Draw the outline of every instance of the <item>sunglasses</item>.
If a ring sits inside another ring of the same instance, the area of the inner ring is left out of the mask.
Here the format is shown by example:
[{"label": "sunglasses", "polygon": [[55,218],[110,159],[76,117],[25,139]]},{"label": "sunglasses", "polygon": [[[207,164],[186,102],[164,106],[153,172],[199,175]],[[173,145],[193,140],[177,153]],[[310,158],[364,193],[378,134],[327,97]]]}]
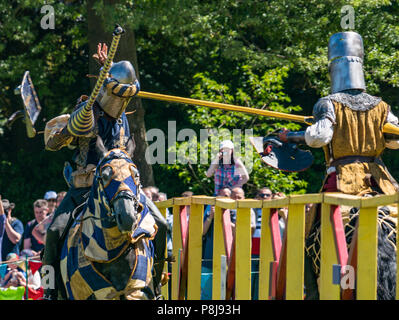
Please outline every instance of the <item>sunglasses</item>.
[{"label": "sunglasses", "polygon": [[263,198],[267,198],[272,196],[272,194],[270,193],[263,194],[265,193],[261,194],[258,194],[259,197]]}]

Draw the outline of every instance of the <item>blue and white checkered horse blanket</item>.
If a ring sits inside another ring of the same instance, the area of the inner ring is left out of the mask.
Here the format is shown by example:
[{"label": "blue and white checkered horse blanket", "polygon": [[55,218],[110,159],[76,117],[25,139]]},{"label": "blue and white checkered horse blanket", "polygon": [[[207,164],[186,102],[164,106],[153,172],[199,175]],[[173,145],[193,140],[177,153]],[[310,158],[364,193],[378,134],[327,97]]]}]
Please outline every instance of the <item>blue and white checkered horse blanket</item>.
[{"label": "blue and white checkered horse blanket", "polygon": [[[111,194],[115,194],[119,190],[128,187],[135,195],[139,192],[132,171],[137,170],[131,160],[123,156],[123,151],[117,150],[105,157],[110,159],[108,164],[114,168],[113,180],[105,189],[101,188],[97,180],[93,182],[91,193],[81,212],[70,229],[61,253],[61,272],[66,288],[68,299],[84,299],[93,298],[101,300],[118,299],[123,295],[128,299],[144,299],[148,298],[143,289],[152,287],[152,272],[154,251],[152,242],[157,230],[155,221],[145,203],[147,199],[140,193],[140,202],[143,206],[143,210],[137,214],[138,225],[132,233],[122,234],[118,229],[115,219],[111,219],[109,215],[108,198]],[[119,258],[130,245],[134,247],[136,258],[134,265],[130,271],[131,275],[124,290],[117,291],[110,281],[95,268],[93,262],[102,263],[111,263]],[[126,170],[126,161],[132,162],[133,166]],[[121,154],[111,154],[117,152]]]}]

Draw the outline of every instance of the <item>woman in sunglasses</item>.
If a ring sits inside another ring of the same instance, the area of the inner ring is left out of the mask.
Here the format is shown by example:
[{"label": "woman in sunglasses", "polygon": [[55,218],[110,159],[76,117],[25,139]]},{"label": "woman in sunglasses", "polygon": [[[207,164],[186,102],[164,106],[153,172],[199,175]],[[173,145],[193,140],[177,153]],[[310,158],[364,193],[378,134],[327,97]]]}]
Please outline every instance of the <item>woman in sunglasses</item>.
[{"label": "woman in sunglasses", "polygon": [[232,189],[235,187],[242,187],[249,179],[249,175],[246,168],[242,162],[234,153],[234,143],[230,140],[225,140],[220,143],[218,155],[216,157],[212,162],[211,165],[206,173],[207,177],[211,177],[214,176],[215,187],[214,192],[214,196],[218,195],[220,190],[224,188]]}]

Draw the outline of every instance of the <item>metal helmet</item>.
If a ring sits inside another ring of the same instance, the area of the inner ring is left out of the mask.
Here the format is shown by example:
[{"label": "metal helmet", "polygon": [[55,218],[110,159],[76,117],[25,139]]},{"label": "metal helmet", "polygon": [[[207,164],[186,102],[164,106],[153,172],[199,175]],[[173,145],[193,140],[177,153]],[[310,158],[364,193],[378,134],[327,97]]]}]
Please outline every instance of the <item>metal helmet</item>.
[{"label": "metal helmet", "polygon": [[131,97],[138,93],[139,89],[139,85],[133,65],[128,61],[122,61],[115,63],[113,63],[109,72],[109,76],[105,81],[97,97],[97,101],[105,113],[106,112],[109,116],[118,119],[125,110]]},{"label": "metal helmet", "polygon": [[363,70],[363,65],[364,51],[362,38],[357,32],[342,32],[334,34],[330,38],[328,48],[328,52],[329,68],[331,80],[331,93],[336,93],[344,90],[353,89],[359,89],[364,90],[366,89]]}]

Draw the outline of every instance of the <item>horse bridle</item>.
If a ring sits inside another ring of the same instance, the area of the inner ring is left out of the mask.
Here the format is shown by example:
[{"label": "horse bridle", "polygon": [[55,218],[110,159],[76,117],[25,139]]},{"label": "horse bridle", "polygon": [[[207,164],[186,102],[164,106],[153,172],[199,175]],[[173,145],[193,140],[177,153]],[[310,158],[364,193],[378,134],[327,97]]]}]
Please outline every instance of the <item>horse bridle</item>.
[{"label": "horse bridle", "polygon": [[139,180],[137,168],[126,152],[123,150],[119,149],[124,155],[124,157],[120,157],[119,154],[113,153],[116,154],[118,159],[123,159],[128,161],[130,167],[129,169],[133,168],[132,172],[133,171],[137,176],[130,175],[133,180],[134,184],[136,187],[136,195],[132,192],[130,194],[122,191],[132,191],[130,188],[126,189],[126,188],[121,189],[118,187],[116,192],[113,195],[111,199],[109,199],[106,190],[109,186],[109,183],[105,185],[101,174],[104,167],[110,167],[113,169],[112,165],[106,163],[115,159],[116,158],[108,159],[109,155],[115,150],[110,150],[103,158],[98,165],[95,174],[95,178],[98,183],[103,199],[105,200],[104,203],[108,211],[107,216],[115,220],[116,215],[112,203],[117,199],[124,198],[128,198],[133,200],[135,209],[138,213],[142,211],[143,207],[139,200],[141,184],[135,180]]}]

